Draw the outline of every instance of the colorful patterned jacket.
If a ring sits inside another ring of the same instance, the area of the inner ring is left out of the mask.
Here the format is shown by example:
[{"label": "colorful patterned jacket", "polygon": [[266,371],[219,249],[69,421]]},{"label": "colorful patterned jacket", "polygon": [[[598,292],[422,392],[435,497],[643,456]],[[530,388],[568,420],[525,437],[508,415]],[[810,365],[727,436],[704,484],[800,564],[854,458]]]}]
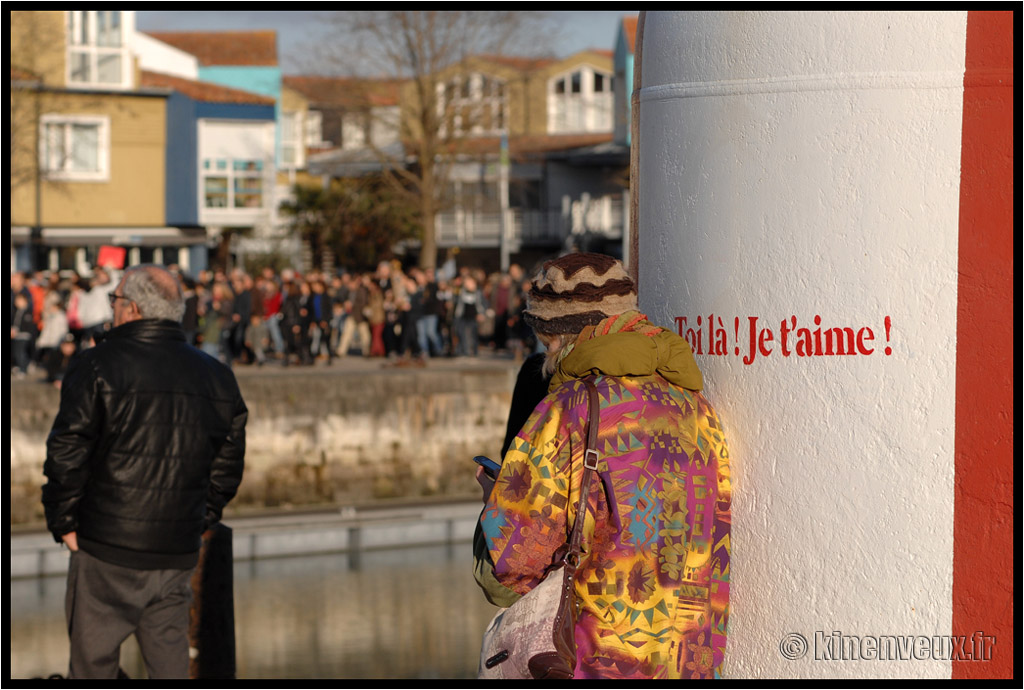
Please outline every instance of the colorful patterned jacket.
[{"label": "colorful patterned jacket", "polygon": [[576,592],[582,606],[576,630],[578,678],[707,678],[720,676],[727,636],[731,493],[728,451],[719,418],[700,392],[702,380],[685,339],[650,324],[641,313],[629,312],[589,328],[564,352],[546,397],[537,407],[506,453],[498,480],[480,519],[493,572],[477,563],[477,579],[492,601],[510,601],[509,592],[494,591],[497,586],[522,595],[538,584],[572,527],[582,473],[588,401],[582,378],[593,375],[600,396],[599,471],[591,488],[590,510],[584,522],[587,554],[579,572]]}]

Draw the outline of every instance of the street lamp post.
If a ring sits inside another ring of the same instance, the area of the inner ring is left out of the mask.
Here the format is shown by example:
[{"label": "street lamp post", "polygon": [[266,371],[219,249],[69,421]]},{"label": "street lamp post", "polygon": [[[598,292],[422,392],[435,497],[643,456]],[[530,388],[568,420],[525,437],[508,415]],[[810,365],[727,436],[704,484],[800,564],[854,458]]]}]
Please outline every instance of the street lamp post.
[{"label": "street lamp post", "polygon": [[511,229],[508,217],[509,201],[509,164],[508,141],[507,133],[503,133],[501,137],[499,169],[500,233],[499,241],[500,247],[500,268],[503,273],[508,271],[510,263],[509,255],[510,253]]}]

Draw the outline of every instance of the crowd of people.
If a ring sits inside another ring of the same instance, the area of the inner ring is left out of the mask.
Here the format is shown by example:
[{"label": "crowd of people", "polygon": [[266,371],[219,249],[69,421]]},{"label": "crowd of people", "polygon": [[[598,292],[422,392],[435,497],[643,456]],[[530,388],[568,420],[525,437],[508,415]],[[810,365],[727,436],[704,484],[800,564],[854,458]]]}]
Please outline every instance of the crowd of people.
[{"label": "crowd of people", "polygon": [[[249,411],[229,363],[260,363],[279,353],[282,364],[305,364],[337,356],[416,357],[476,353],[484,337],[494,347],[523,342],[527,326],[544,350],[524,359],[513,390],[503,458],[488,474],[483,465],[476,471],[484,502],[474,536],[473,574],[489,602],[504,608],[487,628],[480,652],[480,678],[720,678],[728,631],[731,504],[729,454],[719,417],[703,392],[703,377],[686,340],[652,323],[639,311],[636,284],[621,262],[608,254],[572,253],[547,262],[524,292],[518,268],[491,278],[469,269],[442,276],[383,262],[372,274],[204,273],[193,279],[154,265],[133,266],[118,276],[94,274],[89,287],[65,285],[46,276],[12,278],[12,339],[35,328],[35,301],[44,330],[48,309],[76,322],[84,350],[68,366],[57,416],[47,437],[42,502],[53,541],[69,549],[66,604],[69,641],[69,678],[117,678],[120,645],[134,633],[151,679],[189,677],[191,582],[205,533],[216,527],[242,481]],[[557,635],[537,640],[539,653],[522,650],[523,624],[505,625],[519,614],[531,619],[543,586],[557,602],[549,609]],[[101,337],[84,317],[94,302],[112,308],[112,327]],[[643,612],[689,610],[693,615],[655,618]],[[222,358],[222,364],[185,343],[186,338]],[[25,337],[17,357],[36,356]],[[70,327],[60,342],[75,343]]]},{"label": "crowd of people", "polygon": [[[203,270],[192,276],[168,266],[180,279],[187,302],[183,326],[190,343],[230,365],[310,366],[318,361],[326,365],[341,357],[381,357],[401,363],[421,364],[431,357],[476,357],[483,349],[520,356],[536,347],[532,331],[520,318],[529,281],[521,267],[513,263],[507,272],[487,273],[481,268],[444,266],[440,270],[403,269],[398,261],[385,261],[369,272],[273,270],[269,268],[251,274],[243,270]],[[109,298],[122,272],[111,267],[97,266],[88,277],[72,272],[13,273],[11,277],[11,375],[20,379],[34,372],[45,372],[45,380],[58,385],[73,353],[94,345],[96,338],[111,327],[112,311]]]}]

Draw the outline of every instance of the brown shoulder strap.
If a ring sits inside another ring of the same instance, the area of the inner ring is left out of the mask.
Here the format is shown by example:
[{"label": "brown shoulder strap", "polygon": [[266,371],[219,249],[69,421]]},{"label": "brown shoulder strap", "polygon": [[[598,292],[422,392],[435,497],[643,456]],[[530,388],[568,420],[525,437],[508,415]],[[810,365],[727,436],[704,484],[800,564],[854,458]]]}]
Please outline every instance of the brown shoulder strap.
[{"label": "brown shoulder strap", "polygon": [[[562,660],[562,670],[568,672],[557,677],[571,678],[576,664],[576,649],[574,635],[575,623],[579,614],[580,603],[575,596],[575,578],[582,550],[583,527],[589,506],[589,491],[592,478],[596,471],[599,457],[596,448],[599,423],[599,401],[596,389],[592,381],[588,379],[583,381],[587,385],[589,410],[584,461],[584,470],[575,519],[568,545],[568,551],[563,558],[563,573],[559,603],[552,630],[552,641],[555,649],[554,656]],[[531,672],[533,663],[538,657],[531,660]],[[540,655],[548,657],[553,655]]]},{"label": "brown shoulder strap", "polygon": [[587,387],[589,412],[586,430],[586,442],[584,458],[584,469],[573,528],[569,541],[569,548],[565,560],[574,566],[578,565],[583,543],[583,527],[589,506],[589,494],[592,477],[597,470],[599,457],[597,442],[600,417],[599,398],[595,385],[590,378],[582,380]]}]

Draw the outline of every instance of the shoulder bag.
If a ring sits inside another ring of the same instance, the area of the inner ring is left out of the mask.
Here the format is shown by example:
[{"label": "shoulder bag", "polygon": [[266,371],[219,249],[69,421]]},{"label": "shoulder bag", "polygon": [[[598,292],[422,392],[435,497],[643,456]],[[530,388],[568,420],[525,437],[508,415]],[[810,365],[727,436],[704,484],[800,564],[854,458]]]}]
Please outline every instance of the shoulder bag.
[{"label": "shoulder bag", "polygon": [[587,385],[589,413],[583,475],[574,523],[569,539],[559,550],[564,554],[560,563],[549,569],[542,581],[513,605],[497,613],[484,633],[478,677],[484,679],[568,679],[573,677],[576,661],[575,626],[578,609],[575,594],[575,579],[583,547],[583,526],[589,506],[589,491],[592,478],[597,469],[599,455],[596,449],[600,414],[597,390],[590,379],[583,381]]}]

